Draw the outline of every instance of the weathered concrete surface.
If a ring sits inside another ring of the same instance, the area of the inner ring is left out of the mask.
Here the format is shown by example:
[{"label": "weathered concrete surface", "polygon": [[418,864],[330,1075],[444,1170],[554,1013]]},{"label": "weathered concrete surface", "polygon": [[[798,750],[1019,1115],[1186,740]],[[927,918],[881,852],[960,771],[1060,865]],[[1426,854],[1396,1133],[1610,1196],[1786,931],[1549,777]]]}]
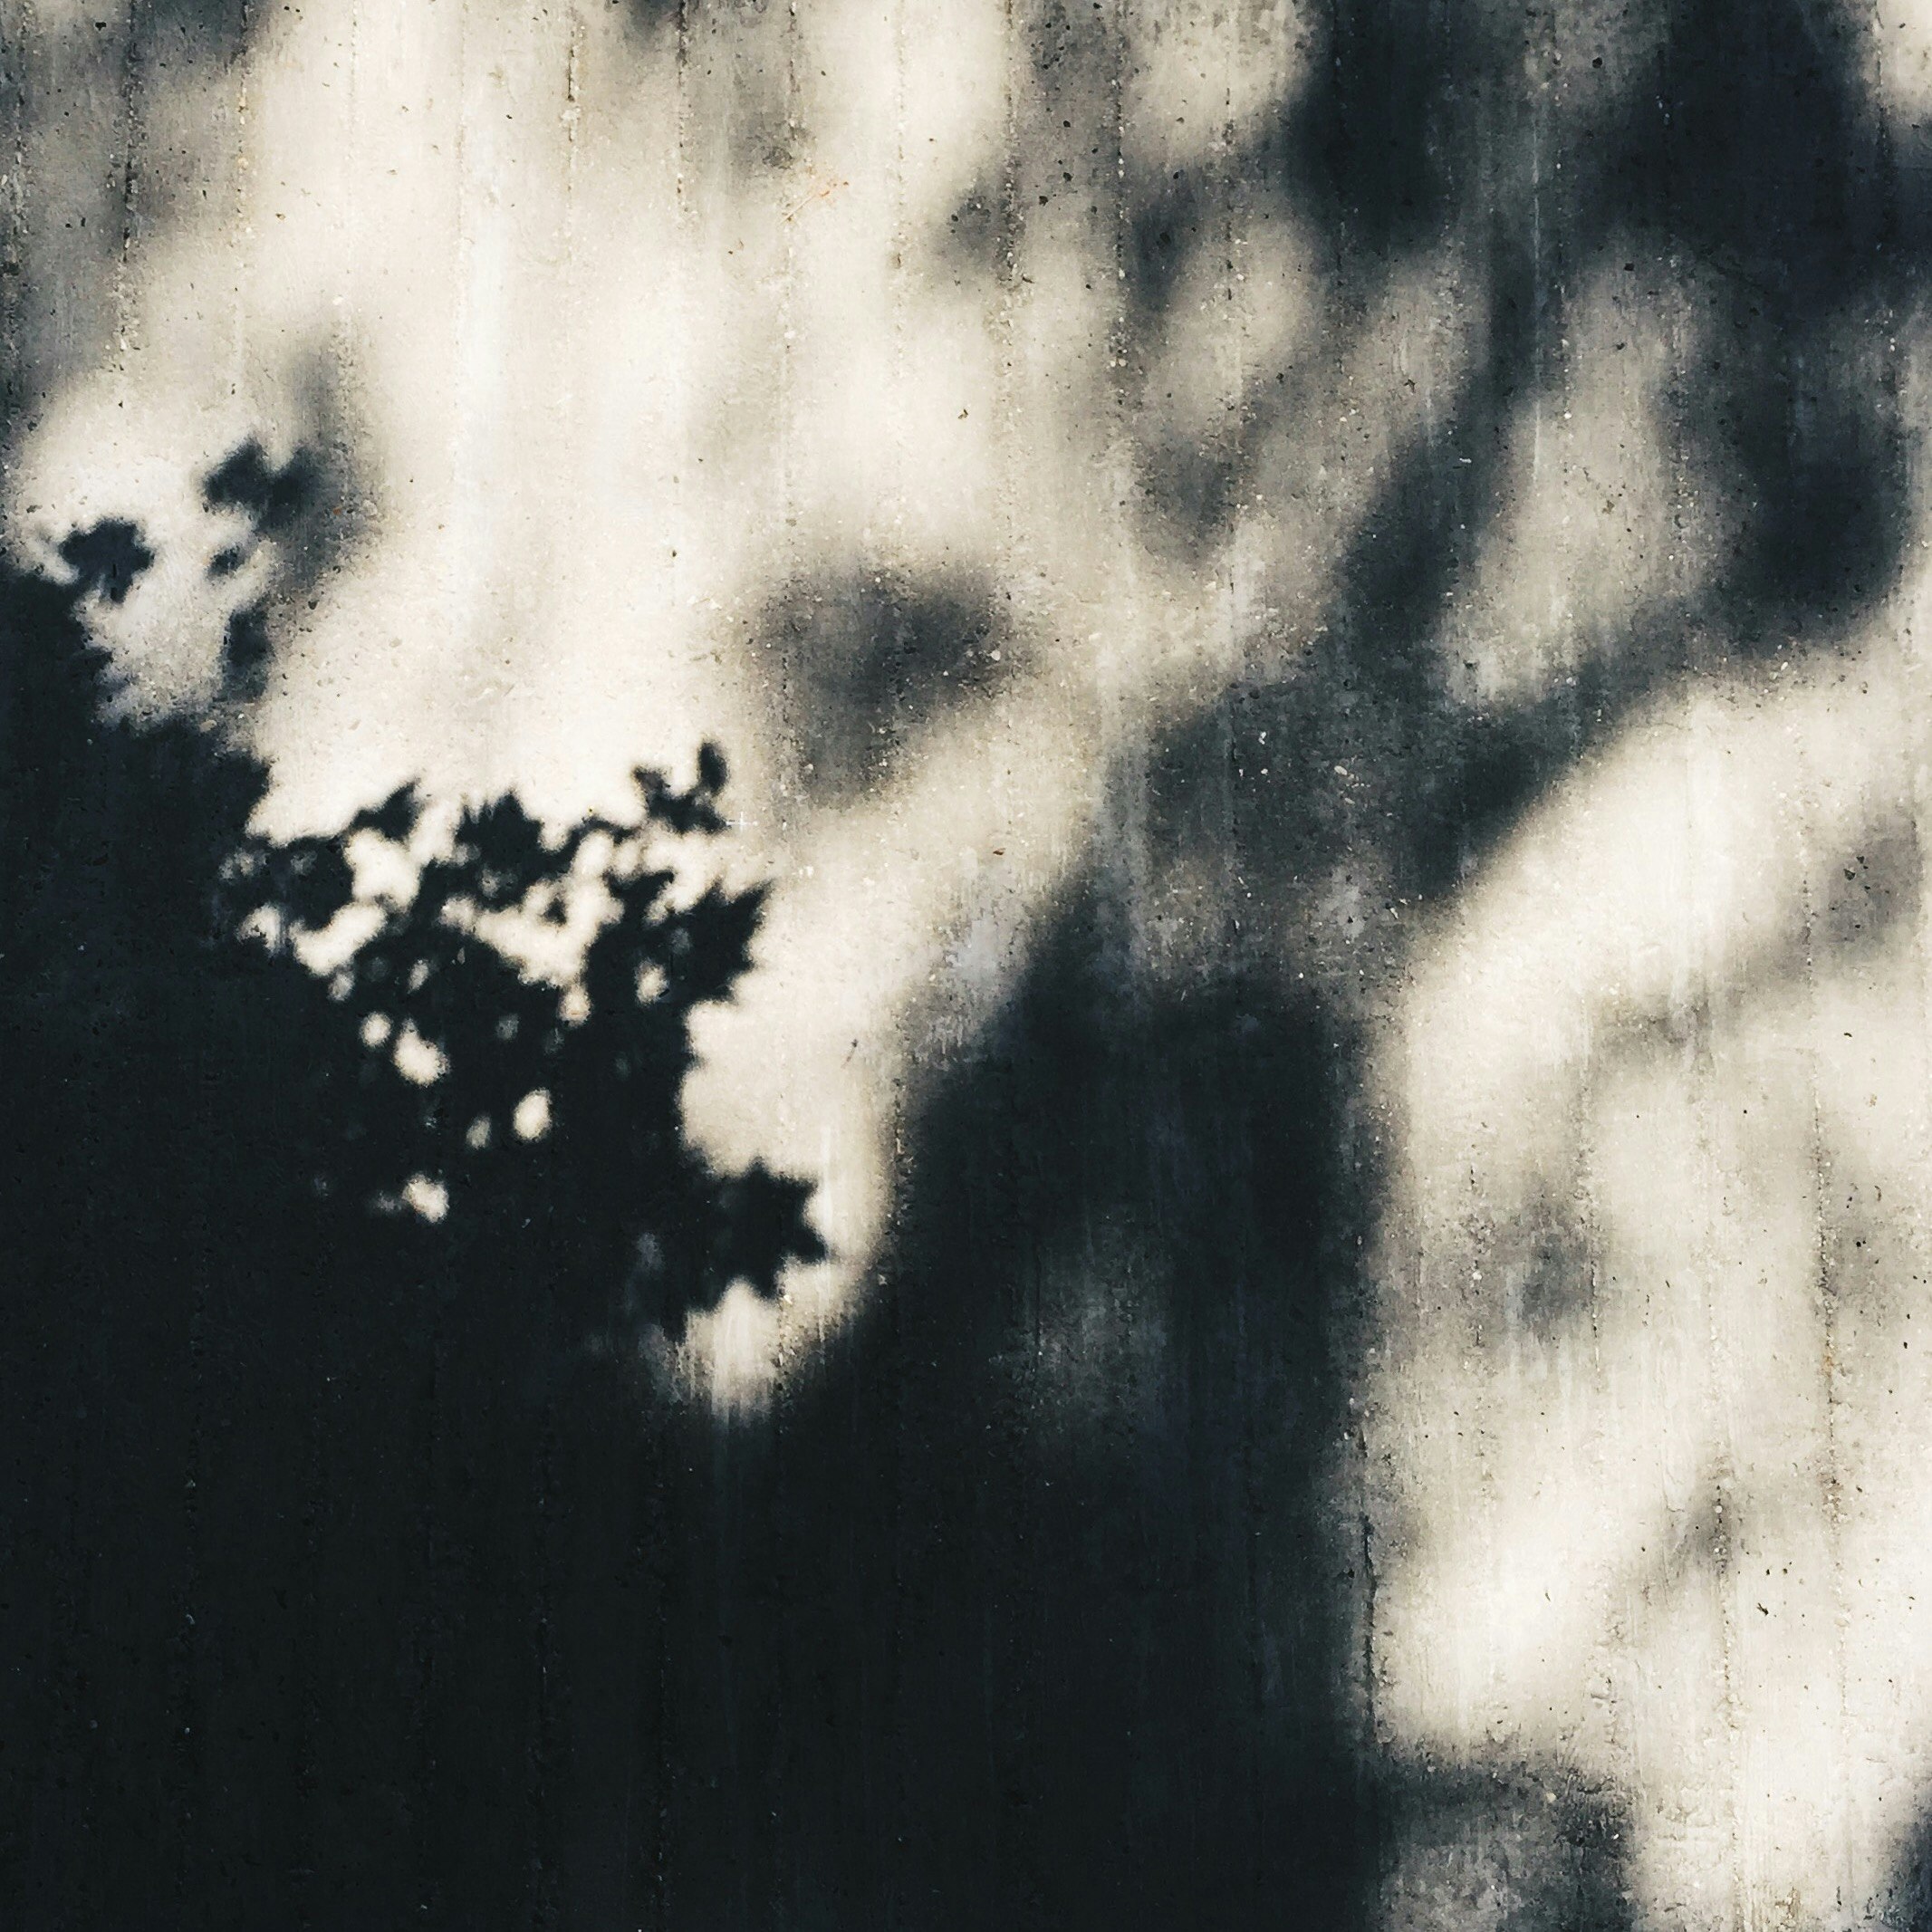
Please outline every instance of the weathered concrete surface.
[{"label": "weathered concrete surface", "polygon": [[[1917,0],[1333,0],[1303,5],[701,5],[14,0],[5,12],[7,545],[59,577],[68,536],[123,517],[155,561],[91,615],[142,715],[208,707],[271,761],[276,828],[328,825],[413,774],[444,795],[508,784],[558,819],[607,805],[639,761],[686,770],[706,735],[732,758],[735,873],[775,883],[755,975],[706,1024],[687,1106],[706,1148],[810,1177],[833,1255],[774,1308],[740,1291],[691,1335],[678,1474],[656,1492],[653,1607],[578,1658],[571,1765],[471,1875],[507,1923],[1748,1927],[1918,1923],[1932,1731],[1927,1234],[1925,320],[1932,19]],[[374,1851],[359,1909],[455,1883],[421,1829],[408,1856]],[[206,480],[251,438],[302,493],[221,496]],[[21,1829],[46,1925],[83,1838]],[[278,1797],[322,1861],[381,1833]],[[428,1769],[371,1771],[407,1815],[435,1812]],[[255,696],[224,666],[237,634],[270,647]]]}]

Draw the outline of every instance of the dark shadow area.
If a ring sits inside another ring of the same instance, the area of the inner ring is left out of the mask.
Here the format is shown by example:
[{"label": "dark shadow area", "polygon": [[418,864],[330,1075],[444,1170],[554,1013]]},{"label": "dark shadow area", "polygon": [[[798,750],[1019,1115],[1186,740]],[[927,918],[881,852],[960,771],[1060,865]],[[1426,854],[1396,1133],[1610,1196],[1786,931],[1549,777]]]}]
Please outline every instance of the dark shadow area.
[{"label": "dark shadow area", "polygon": [[[1129,178],[1124,212],[1132,244],[1125,257],[1138,345],[1156,346],[1186,320],[1171,304],[1185,264],[1226,251],[1222,216],[1235,183],[1253,220],[1313,221],[1324,279],[1318,362],[1411,266],[1458,237],[1480,282],[1456,298],[1489,320],[1490,341],[1466,393],[1444,409],[1475,473],[1458,476],[1454,462],[1412,463],[1406,485],[1432,490],[1451,529],[1494,505],[1507,410],[1561,375],[1565,304],[1600,270],[1640,269],[1650,250],[1721,278],[1726,308],[1671,401],[1686,457],[1746,507],[1748,537],[1722,592],[1735,617],[1844,610],[1880,593],[1897,568],[1904,476],[1895,414],[1884,406],[1898,380],[1889,322],[1917,300],[1928,216],[1923,169],[1895,167],[1889,131],[1867,94],[1859,24],[1840,9],[1802,0],[1648,0],[1592,17],[1546,7],[1443,8],[1423,0],[1341,0],[1325,11],[1310,82],[1256,138],[1214,166]],[[1192,554],[1226,531],[1279,428],[1308,404],[1313,368],[1257,366],[1241,399],[1240,434],[1192,445],[1165,437],[1144,449],[1149,538]]]},{"label": "dark shadow area", "polygon": [[284,466],[273,466],[258,441],[251,439],[234,451],[211,471],[203,483],[203,504],[211,510],[233,509],[246,516],[251,528],[245,542],[219,552],[209,568],[215,576],[231,574],[243,564],[257,541],[284,533],[315,503],[322,487],[321,464],[311,451],[299,448]]},{"label": "dark shadow area", "polygon": [[[327,980],[299,962],[296,943],[353,911],[357,851],[404,846],[420,829],[419,802],[403,791],[331,836],[271,843],[247,830],[264,774],[197,723],[139,729],[102,717],[106,667],[75,616],[76,591],[15,575],[0,583],[0,1053],[9,1081],[0,1213],[6,1302],[0,1347],[5,1455],[0,1891],[14,1926],[546,1922],[563,1885],[576,1820],[627,1773],[599,1751],[605,1698],[631,1699],[642,1599],[635,1593],[654,1451],[642,1345],[741,1280],[767,1293],[786,1258],[817,1254],[801,1187],[761,1169],[716,1173],[685,1142],[677,1109],[693,1004],[729,997],[758,918],[758,897],[711,891],[674,905],[659,853],[718,830],[723,760],[707,749],[690,792],[640,773],[635,824],[588,822],[551,836],[510,797],[469,810],[399,898],[359,903],[374,931]],[[556,918],[571,889],[602,891],[609,908],[572,989],[528,976],[477,930],[491,914]]]},{"label": "dark shadow area", "polygon": [[277,622],[305,603],[312,610],[328,579],[347,568],[372,530],[376,511],[370,478],[359,471],[351,453],[368,445],[368,426],[360,420],[341,371],[313,348],[298,360],[295,389],[302,436],[282,463],[275,462],[259,437],[248,437],[211,467],[200,480],[203,507],[213,515],[240,519],[243,527],[208,560],[207,575],[218,596],[220,584],[264,557],[268,567],[253,600],[232,610],[224,630],[219,672],[219,698],[229,706],[259,698],[269,669]]},{"label": "dark shadow area", "polygon": [[145,0],[138,13],[141,60],[162,72],[178,62],[231,63],[242,54],[267,10],[256,0]]},{"label": "dark shadow area", "polygon": [[1364,1588],[1358,1563],[1321,1519],[1309,1472],[1331,1456],[1341,1418],[1334,1356],[1354,1225],[1337,1208],[1373,1186],[1338,1129],[1349,1051],[1314,1008],[1240,984],[1165,1010],[1094,963],[1111,949],[1110,908],[1095,898],[1072,909],[1034,962],[1016,1009],[933,1094],[908,1157],[913,1206],[893,1261],[893,1290],[764,1438],[721,1442],[699,1518],[681,1525],[689,1603],[671,1621],[697,1643],[678,1664],[676,1841],[715,1852],[679,1858],[664,1923],[1205,1927],[1358,1922],[1358,1882],[1374,1857],[1374,1808],[1332,1687],[1349,1668],[1330,1599]]},{"label": "dark shadow area", "polygon": [[681,35],[687,32],[691,14],[697,10],[693,0],[621,0],[627,25],[642,36],[655,36],[658,32],[670,31]]},{"label": "dark shadow area", "polygon": [[[1317,207],[1338,315],[1389,285],[1394,264],[1462,233],[1487,274],[1485,352],[1421,442],[1395,465],[1361,520],[1318,642],[1279,683],[1242,688],[1179,735],[1161,762],[1201,786],[1232,786],[1244,862],[1279,893],[1345,862],[1399,899],[1447,891],[1543,790],[1665,678],[1790,648],[1828,649],[1897,586],[1907,531],[1907,466],[1898,410],[1899,325],[1919,301],[1928,210],[1919,173],[1892,167],[1888,131],[1866,93],[1855,25],[1832,7],[1722,0],[1629,8],[1562,33],[1552,9],[1447,11],[1418,5],[1332,8],[1322,77],[1233,171],[1293,207]],[[1638,313],[1684,258],[1715,273],[1718,290],[1699,352],[1669,395],[1678,457],[1733,508],[1741,535],[1704,585],[1630,614],[1554,688],[1535,698],[1475,703],[1457,689],[1438,634],[1447,595],[1464,583],[1508,505],[1507,447],[1516,412],[1562,379],[1567,295],[1604,267],[1629,275]],[[1148,513],[1190,551],[1221,531],[1273,424],[1307,399],[1306,384],[1255,374],[1241,448],[1151,449]],[[1218,180],[1149,183],[1131,197],[1141,264],[1133,282],[1149,332],[1162,327],[1168,280],[1155,258],[1193,245]]]},{"label": "dark shadow area", "polygon": [[1913,1832],[1896,1860],[1891,1884],[1885,1899],[1886,1916],[1881,1923],[1899,1927],[1901,1932],[1926,1932],[1932,1925],[1932,1821],[1924,1822]]},{"label": "dark shadow area", "polygon": [[58,546],[59,558],[74,572],[76,594],[98,593],[115,604],[123,602],[137,578],[155,559],[144,543],[135,524],[124,519],[107,519],[84,529],[73,530]]},{"label": "dark shadow area", "polygon": [[976,182],[948,216],[945,232],[937,237],[940,260],[952,269],[956,279],[988,277],[1003,280],[1010,275],[1014,232],[1013,212],[999,183]]},{"label": "dark shadow area", "polygon": [[1396,1932],[1449,1932],[1471,1926],[1495,1926],[1525,1932],[1530,1928],[1562,1927],[1564,1932],[1629,1932],[1636,1921],[1623,1885],[1625,1819],[1615,1798],[1561,1776],[1527,1781],[1447,1773],[1394,1783],[1387,1796],[1404,1819],[1400,1863],[1384,1875],[1381,1922]]},{"label": "dark shadow area", "polygon": [[951,716],[987,696],[1015,670],[1014,639],[987,585],[969,581],[912,582],[901,572],[877,572],[803,582],[774,604],[763,624],[762,682],[771,694],[774,737],[790,754],[792,783],[830,803],[851,803],[899,773]]},{"label": "dark shadow area", "polygon": [[182,138],[178,122],[152,113],[172,95],[228,82],[262,31],[284,18],[288,10],[256,0],[114,0],[114,4],[42,12],[11,36],[0,75],[0,120],[15,156],[0,253],[0,361],[10,458],[18,459],[22,438],[75,374],[93,371],[116,356],[115,341],[128,324],[126,277],[130,258],[169,232],[191,206],[205,209],[207,176],[222,139],[210,120],[207,141]]}]

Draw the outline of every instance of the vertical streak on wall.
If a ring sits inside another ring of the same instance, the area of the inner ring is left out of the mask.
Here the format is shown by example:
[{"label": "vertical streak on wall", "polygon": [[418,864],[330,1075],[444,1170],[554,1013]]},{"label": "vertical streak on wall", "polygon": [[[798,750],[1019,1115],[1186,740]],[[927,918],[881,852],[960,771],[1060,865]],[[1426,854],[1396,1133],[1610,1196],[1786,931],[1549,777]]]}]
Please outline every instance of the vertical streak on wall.
[{"label": "vertical streak on wall", "polygon": [[27,181],[25,61],[31,0],[7,0],[0,14],[0,157],[4,157],[4,182],[0,184],[0,351],[5,358],[4,397],[8,419],[16,414],[20,403],[23,322],[29,291],[23,271],[27,237]]}]

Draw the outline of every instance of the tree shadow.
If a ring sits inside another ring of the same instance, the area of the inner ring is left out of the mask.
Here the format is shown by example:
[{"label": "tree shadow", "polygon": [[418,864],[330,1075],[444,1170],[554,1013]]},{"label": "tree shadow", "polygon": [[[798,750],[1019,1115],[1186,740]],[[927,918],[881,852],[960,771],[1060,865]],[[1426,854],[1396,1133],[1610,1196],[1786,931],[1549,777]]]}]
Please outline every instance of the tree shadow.
[{"label": "tree shadow", "polygon": [[[1350,3],[1329,10],[1312,79],[1215,167],[1132,175],[1124,210],[1135,343],[1154,347],[1189,318],[1175,305],[1188,267],[1226,249],[1216,215],[1235,182],[1254,219],[1309,226],[1331,322],[1309,355],[1318,361],[1354,314],[1398,287],[1400,271],[1461,236],[1466,274],[1453,303],[1487,319],[1487,350],[1439,415],[1457,440],[1400,478],[1410,492],[1433,491],[1437,520],[1481,532],[1502,494],[1500,435],[1514,402],[1552,388],[1564,362],[1566,311],[1596,272],[1622,265],[1634,240],[1656,240],[1676,278],[1695,266],[1720,279],[1724,293],[1711,341],[1671,397],[1687,458],[1750,509],[1747,534],[1723,592],[1737,615],[1826,613],[1882,589],[1902,543],[1903,456],[1896,419],[1880,402],[1898,384],[1895,317],[1917,303],[1927,224],[1923,170],[1894,158],[1894,131],[1871,98],[1856,24],[1802,0],[1692,0],[1567,15],[1560,8],[1441,8],[1425,0]],[[1223,535],[1307,398],[1305,369],[1262,360],[1245,380],[1235,437],[1149,441],[1143,451],[1149,539],[1194,554]]]},{"label": "tree shadow", "polygon": [[[1906,517],[1893,349],[1839,350],[1915,299],[1922,216],[1826,16],[1790,0],[1687,5],[1610,109],[1561,121],[1521,63],[1562,51],[1544,15],[1351,0],[1333,8],[1317,81],[1216,174],[1129,181],[1123,224],[1134,349],[1157,347],[1227,181],[1312,221],[1343,308],[1453,232],[1474,234],[1492,326],[1439,430],[1373,494],[1318,641],[1289,673],[1235,687],[1148,751],[1146,851],[1096,855],[998,1023],[912,1097],[899,1230],[872,1305],[761,1423],[718,1423],[648,1396],[638,1342],[815,1248],[795,1183],[709,1170],[678,1125],[691,1004],[728,996],[756,920],[755,898],[680,898],[648,843],[715,830],[720,765],[685,793],[643,780],[637,820],[549,835],[511,799],[470,812],[332,983],[298,948],[356,908],[359,852],[402,862],[426,827],[404,792],[332,837],[273,845],[248,832],[263,774],[195,723],[108,723],[74,600],[127,593],[147,555],[131,524],[75,533],[72,589],[6,579],[0,704],[0,1012],[14,1105],[0,1206],[13,1305],[0,1349],[12,1432],[1,1525],[12,1678],[0,1729],[0,1855],[24,1927],[84,1922],[1028,1926],[1360,1924],[1378,1915],[1399,1848],[1480,1835],[1483,1793],[1392,1773],[1375,1744],[1364,1644],[1376,1555],[1344,1498],[1379,1158],[1362,1115],[1361,918],[1328,901],[1442,900],[1548,787],[1668,677],[1799,631],[1824,649],[1897,582]],[[1637,232],[1712,268],[1724,358],[1677,401],[1687,442],[1745,509],[1743,537],[1707,586],[1632,616],[1562,687],[1509,704],[1472,700],[1440,649],[1439,611],[1504,510],[1503,433],[1524,395],[1550,394],[1561,298]],[[976,585],[812,585],[839,620],[788,610],[809,726],[834,799],[850,799],[958,702],[956,671],[993,636]],[[1255,370],[1238,440],[1142,441],[1149,540],[1198,551],[1219,537],[1304,389]],[[1561,1878],[1532,1888],[1519,1922],[1620,1926],[1610,1802],[1584,1793],[1523,1841]],[[1145,968],[1143,882],[1166,862],[1197,861],[1274,911],[1205,901],[1206,973],[1180,984]],[[529,975],[482,933],[517,908],[538,926],[592,889],[611,906],[571,985]],[[254,448],[207,483],[263,537],[293,527],[313,481]],[[1062,8],[1032,37],[1041,99],[1111,86]],[[1008,190],[966,203],[955,249],[976,262],[1005,247]]]},{"label": "tree shadow", "polygon": [[[1147,805],[1139,849],[1096,855],[997,1024],[909,1096],[898,1232],[872,1305],[764,1431],[722,1430],[680,1533],[697,1551],[667,1674],[678,1853],[658,1899],[664,1924],[1192,1925],[1466,1923],[1629,1925],[1614,1797],[1565,1790],[1553,1823],[1524,1824],[1518,1892],[1456,1905],[1457,1861],[1517,1800],[1392,1767],[1374,1735],[1369,1639],[1375,1555],[1351,1495],[1352,1384],[1371,1334],[1360,1259],[1377,1235],[1379,1156],[1360,1090],[1393,908],[1441,903],[1548,790],[1671,679],[1784,651],[1829,653],[1898,585],[1909,522],[1896,325],[1918,305],[1926,216],[1917,178],[1895,166],[1847,24],[1827,10],[1706,0],[1665,13],[1656,39],[1596,54],[1542,12],[1417,5],[1336,6],[1309,89],[1216,171],[1128,182],[1129,351],[1158,348],[1193,255],[1215,248],[1228,185],[1312,225],[1338,314],[1367,305],[1430,248],[1464,236],[1488,322],[1470,372],[1370,496],[1313,642],[1285,672],[1234,686],[1118,775]],[[1505,435],[1527,403],[1559,394],[1565,293],[1622,265],[1630,240],[1708,277],[1712,352],[1668,396],[1687,467],[1717,479],[1739,528],[1703,582],[1627,610],[1566,677],[1520,697],[1473,695],[1444,646],[1444,594],[1466,582],[1508,507]],[[1307,387],[1267,365],[1239,400],[1245,435],[1140,450],[1148,539],[1193,555],[1222,540]],[[1060,136],[1045,110],[1114,79],[1062,9],[1027,16],[1040,98],[1022,104],[1014,170]],[[1195,870],[1220,882],[1188,912],[1203,970],[1179,981],[1148,969],[1149,882]],[[1533,1255],[1535,1320],[1562,1319],[1560,1229]],[[985,250],[994,197],[978,192],[940,245]],[[1449,1876],[1406,1920],[1389,1899],[1435,1862]]]},{"label": "tree shadow", "polygon": [[[17,1923],[488,1921],[547,1909],[572,1828],[573,1780],[604,1790],[603,1764],[573,1755],[582,1711],[639,1648],[599,1625],[630,1604],[649,1429],[648,1348],[739,1281],[769,1294],[787,1260],[818,1256],[802,1186],[762,1169],[719,1173],[689,1147],[678,1111],[693,1006],[730,996],[758,918],[759,895],[677,891],[677,853],[720,829],[724,761],[708,747],[687,792],[639,772],[636,818],[547,831],[510,796],[471,808],[428,846],[422,803],[404,790],[331,835],[276,843],[248,830],[266,778],[204,720],[139,727],[104,714],[108,668],[75,614],[82,592],[140,546],[117,531],[85,538],[75,587],[12,575],[1,582],[0,1019],[11,1105],[0,1209],[8,1304],[0,1357],[8,1431],[5,1761],[0,1766],[0,1863]],[[561,980],[519,966],[505,920],[536,935],[582,914],[591,929]],[[302,954],[333,938],[340,958],[322,975]]]}]

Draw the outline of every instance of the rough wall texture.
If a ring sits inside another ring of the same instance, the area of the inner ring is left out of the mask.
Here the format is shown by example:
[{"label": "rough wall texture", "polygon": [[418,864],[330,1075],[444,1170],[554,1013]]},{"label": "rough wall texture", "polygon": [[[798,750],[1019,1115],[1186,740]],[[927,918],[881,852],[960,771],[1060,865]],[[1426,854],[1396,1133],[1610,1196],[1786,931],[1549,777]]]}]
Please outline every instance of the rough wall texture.
[{"label": "rough wall texture", "polygon": [[[1916,1927],[1932,1918],[1932,1084],[1925,902],[1932,15],[1924,0],[793,0],[7,1],[0,9],[5,591],[0,968],[10,1100],[0,1361],[0,1919],[12,1926],[759,1927]],[[377,1077],[449,1095],[523,993],[406,1002],[468,956],[364,944],[440,835],[502,941],[597,1062],[521,1110],[434,1110],[368,1227],[312,1206],[386,1130]],[[638,999],[693,1029],[648,1050],[684,1110],[645,1131],[595,1083],[635,1073],[573,961],[622,894],[638,764],[671,774],[646,831],[730,815],[665,889],[770,887],[743,976],[735,928],[632,924]],[[168,909],[219,900],[241,852],[282,897],[255,906],[259,995]],[[505,792],[583,844],[545,876],[556,917],[497,884],[549,862],[455,805]],[[92,735],[36,668],[95,642]],[[304,924],[297,885],[359,840],[340,896]],[[818,1245],[790,1231],[776,1174],[807,1186]],[[637,1301],[686,1255],[689,1293]],[[635,1188],[656,1234],[603,1205]],[[594,1321],[557,1283],[601,1282]]]}]

